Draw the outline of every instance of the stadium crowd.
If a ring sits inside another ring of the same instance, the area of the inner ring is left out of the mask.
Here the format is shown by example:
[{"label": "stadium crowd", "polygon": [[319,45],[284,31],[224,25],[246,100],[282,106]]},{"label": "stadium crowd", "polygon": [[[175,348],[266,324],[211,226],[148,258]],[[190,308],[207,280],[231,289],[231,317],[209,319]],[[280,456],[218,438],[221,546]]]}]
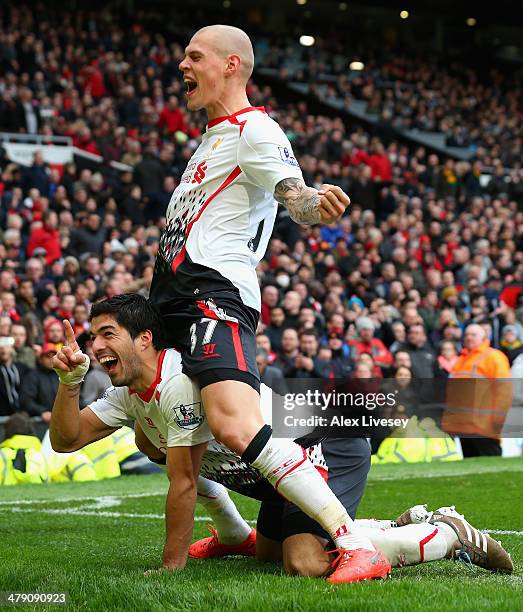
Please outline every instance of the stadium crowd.
[{"label": "stadium crowd", "polygon": [[[337,226],[297,226],[280,207],[272,240],[258,271],[263,300],[258,336],[258,363],[265,383],[279,377],[299,378],[376,377],[446,378],[462,348],[463,328],[472,321],[484,327],[492,346],[501,349],[513,363],[523,351],[523,299],[523,173],[518,156],[488,140],[469,163],[445,159],[425,149],[371,136],[361,128],[349,128],[341,118],[310,114],[305,101],[280,106],[270,88],[251,83],[248,94],[253,106],[264,106],[288,134],[308,184],[337,183],[351,196],[352,206]],[[81,347],[89,348],[89,306],[98,299],[133,290],[148,294],[168,201],[206,125],[202,114],[186,114],[177,66],[183,55],[183,40],[170,40],[137,22],[126,30],[102,13],[49,14],[45,20],[22,6],[3,13],[0,31],[0,131],[70,136],[77,148],[102,155],[106,163],[97,170],[71,162],[62,169],[48,166],[38,151],[30,168],[15,164],[0,152],[0,416],[23,410],[48,422],[58,382],[50,360],[64,340],[61,318],[71,319]],[[409,107],[411,126],[425,116],[442,130],[444,121],[460,125],[455,117],[463,117],[462,100],[478,97],[469,109],[470,125],[500,119],[501,102],[469,76],[465,96],[446,97],[444,88],[456,86],[447,73],[422,66],[414,69],[398,61],[350,81],[340,75],[336,91],[369,97],[379,112]],[[402,80],[430,82],[439,93],[430,99],[445,101],[429,112],[423,87],[413,104],[404,105]],[[515,154],[521,144],[521,122],[509,117],[498,133],[482,126],[481,132],[503,142],[499,135],[511,130]],[[93,363],[85,406],[110,383],[104,372]],[[480,179],[484,164],[492,162],[497,171],[487,186]],[[485,95],[493,104],[476,116],[472,112]],[[111,159],[127,165],[123,170],[108,169]],[[513,167],[510,183],[505,180],[503,167]],[[504,103],[510,109],[518,100],[508,97]]]},{"label": "stadium crowd", "polygon": [[[317,97],[326,101],[342,102],[344,108],[349,108],[353,100],[365,102],[366,113],[374,116],[384,125],[402,130],[407,129],[443,133],[448,146],[471,148],[476,158],[488,166],[503,166],[514,171],[510,180],[522,174],[516,171],[521,169],[523,134],[522,71],[515,68],[503,69],[501,65],[474,67],[456,59],[445,61],[433,55],[429,58],[387,51],[387,47],[374,48],[366,41],[364,50],[354,50],[354,41],[349,37],[328,36],[330,38],[317,38],[314,47],[305,47],[289,40],[261,41],[258,46],[261,52],[260,67],[277,69],[280,78],[286,82],[307,83]],[[346,70],[351,61],[358,58],[364,60],[364,70]]]}]

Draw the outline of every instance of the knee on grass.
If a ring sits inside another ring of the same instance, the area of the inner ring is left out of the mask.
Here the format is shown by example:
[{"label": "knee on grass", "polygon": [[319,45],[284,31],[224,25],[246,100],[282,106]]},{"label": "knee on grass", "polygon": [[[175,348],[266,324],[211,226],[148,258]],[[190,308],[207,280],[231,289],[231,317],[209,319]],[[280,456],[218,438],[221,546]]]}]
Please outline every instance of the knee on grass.
[{"label": "knee on grass", "polygon": [[320,577],[328,574],[331,568],[329,556],[325,551],[325,540],[311,534],[300,534],[291,536],[284,541],[283,550],[283,564],[285,572],[289,575],[295,576],[312,577]]},{"label": "knee on grass", "polygon": [[321,557],[314,556],[309,558],[303,557],[296,555],[288,556],[284,557],[284,569],[286,573],[291,576],[310,577],[321,577],[327,574],[330,569],[330,564],[328,556],[325,552]]}]

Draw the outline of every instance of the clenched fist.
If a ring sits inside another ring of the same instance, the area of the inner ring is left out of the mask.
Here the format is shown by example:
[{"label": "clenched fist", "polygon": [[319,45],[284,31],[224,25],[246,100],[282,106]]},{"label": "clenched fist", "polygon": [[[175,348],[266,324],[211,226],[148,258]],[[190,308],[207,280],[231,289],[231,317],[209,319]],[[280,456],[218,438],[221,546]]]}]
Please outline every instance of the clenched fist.
[{"label": "clenched fist", "polygon": [[350,204],[350,197],[338,186],[327,184],[323,184],[318,192],[320,198],[319,209],[322,223],[333,223],[339,220],[347,208]]}]

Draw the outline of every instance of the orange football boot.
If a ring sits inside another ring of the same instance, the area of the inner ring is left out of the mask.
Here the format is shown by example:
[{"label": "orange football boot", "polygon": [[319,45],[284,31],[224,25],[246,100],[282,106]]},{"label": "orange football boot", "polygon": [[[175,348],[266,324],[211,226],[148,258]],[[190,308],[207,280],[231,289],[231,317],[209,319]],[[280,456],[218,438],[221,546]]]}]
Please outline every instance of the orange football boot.
[{"label": "orange football boot", "polygon": [[390,577],[391,573],[391,565],[379,550],[370,550],[359,548],[354,550],[338,549],[328,552],[337,552],[338,555],[331,565],[336,568],[333,573],[327,578],[327,582],[336,584],[351,583],[374,579],[386,579]]},{"label": "orange football boot", "polygon": [[207,527],[212,534],[212,536],[197,541],[191,544],[189,551],[189,558],[216,558],[237,555],[250,557],[254,557],[256,553],[256,530],[253,528],[248,536],[242,543],[233,545],[223,544],[218,541],[218,533],[213,527]]}]

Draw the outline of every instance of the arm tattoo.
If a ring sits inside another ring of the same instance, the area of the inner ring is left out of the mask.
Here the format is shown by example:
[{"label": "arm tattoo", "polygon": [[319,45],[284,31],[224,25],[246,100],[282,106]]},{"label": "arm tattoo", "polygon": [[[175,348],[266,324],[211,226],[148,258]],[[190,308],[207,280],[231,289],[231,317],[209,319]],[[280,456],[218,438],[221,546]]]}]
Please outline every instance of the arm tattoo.
[{"label": "arm tattoo", "polygon": [[288,178],[279,182],[275,187],[274,196],[275,200],[287,208],[290,216],[296,223],[305,224],[316,224],[321,222],[321,218],[319,208],[320,197],[316,189],[306,186],[303,180],[298,178]]}]

